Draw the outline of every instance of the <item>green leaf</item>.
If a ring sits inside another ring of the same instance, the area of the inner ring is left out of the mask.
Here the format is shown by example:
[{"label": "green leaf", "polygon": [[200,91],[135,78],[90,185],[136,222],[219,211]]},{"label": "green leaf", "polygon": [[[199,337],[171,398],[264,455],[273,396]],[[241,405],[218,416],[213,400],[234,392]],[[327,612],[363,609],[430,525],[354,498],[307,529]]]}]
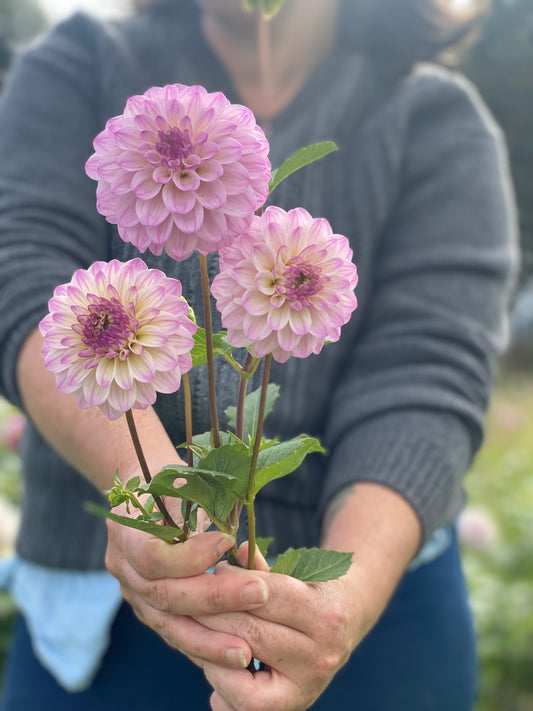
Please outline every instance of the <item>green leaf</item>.
[{"label": "green leaf", "polygon": [[273,537],[267,537],[263,538],[259,536],[256,540],[256,545],[265,559],[268,553],[268,549],[273,540]]},{"label": "green leaf", "polygon": [[337,551],[315,548],[308,549],[302,548],[297,550],[290,549],[285,553],[279,556],[272,567],[271,572],[287,575],[305,582],[323,582],[341,577],[349,570],[352,560],[352,553],[342,553]]},{"label": "green leaf", "polygon": [[291,174],[306,166],[323,158],[332,152],[339,150],[334,142],[330,141],[319,142],[297,150],[294,154],[284,161],[280,167],[272,172],[269,187],[270,195],[279,184]]},{"label": "green leaf", "polygon": [[259,452],[255,482],[254,493],[256,493],[270,481],[288,475],[298,468],[308,453],[315,452],[325,453],[325,451],[317,439],[303,434],[286,442],[276,443]]},{"label": "green leaf", "polygon": [[159,538],[169,543],[171,543],[183,533],[180,529],[169,526],[163,526],[154,522],[130,518],[111,513],[104,508],[92,502],[86,502],[84,506],[87,511],[99,517],[106,518],[131,528],[143,531]]},{"label": "green leaf", "polygon": [[[245,442],[249,437],[254,439],[256,431],[259,409],[261,390],[261,386],[258,389],[246,395],[244,407],[244,416],[243,439]],[[280,393],[279,385],[273,383],[268,384],[265,408],[265,417],[271,412]],[[229,406],[225,411],[229,426],[236,429],[236,406]]]},{"label": "green leaf", "polygon": [[136,476],[128,481],[125,486],[124,488],[128,491],[132,492],[136,490],[139,486],[141,481],[139,476]]},{"label": "green leaf", "polygon": [[[239,497],[232,490],[231,486],[237,479],[223,472],[217,472],[177,465],[166,467],[152,479],[149,490],[152,495],[167,496],[186,499],[194,502],[204,509],[214,523],[223,531],[228,531],[227,519]],[[175,478],[185,478],[187,482],[178,488],[174,487]]]},{"label": "green leaf", "polygon": [[[207,362],[206,345],[206,338],[205,329],[198,327],[194,339],[194,345],[191,351],[192,362],[193,368],[203,365]],[[227,340],[227,333],[223,331],[213,335],[213,346],[214,356],[230,353],[233,349]]]},{"label": "green leaf", "polygon": [[[278,13],[285,0],[263,0],[262,3],[263,15],[267,20],[274,16]],[[259,0],[243,0],[243,8],[249,10],[259,10],[260,8]]]}]

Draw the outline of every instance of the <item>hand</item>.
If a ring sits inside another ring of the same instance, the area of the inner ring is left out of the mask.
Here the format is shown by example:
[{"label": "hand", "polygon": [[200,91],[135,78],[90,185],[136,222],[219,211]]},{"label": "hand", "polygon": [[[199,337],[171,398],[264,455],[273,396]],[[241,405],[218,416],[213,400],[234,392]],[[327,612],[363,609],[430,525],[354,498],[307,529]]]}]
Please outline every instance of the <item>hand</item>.
[{"label": "hand", "polygon": [[[354,564],[346,576],[326,583],[307,584],[290,577],[266,572],[251,572],[222,563],[216,567],[216,578],[244,578],[260,575],[268,586],[269,594],[266,604],[252,613],[227,613],[198,620],[207,627],[228,634],[238,635],[248,641],[255,657],[266,665],[266,669],[253,675],[248,670],[230,670],[212,662],[203,663],[204,673],[215,691],[211,698],[211,708],[216,711],[298,711],[309,708],[327,686],[335,674],[347,661],[352,651],[377,619],[381,611],[380,605],[364,605],[362,597],[357,591],[363,580],[362,572]],[[246,558],[242,547],[238,552],[243,563]]]},{"label": "hand", "polygon": [[234,543],[234,539],[217,531],[201,533],[193,536],[184,543],[170,545],[145,533],[108,521],[108,545],[106,557],[106,567],[120,581],[123,598],[130,603],[137,617],[154,630],[171,646],[179,650],[201,666],[206,662],[223,665],[227,668],[245,668],[253,656],[248,642],[228,632],[214,633],[193,618],[236,610],[254,610],[266,602],[268,589],[258,575],[251,574],[245,579],[229,576],[218,576],[206,573]]}]

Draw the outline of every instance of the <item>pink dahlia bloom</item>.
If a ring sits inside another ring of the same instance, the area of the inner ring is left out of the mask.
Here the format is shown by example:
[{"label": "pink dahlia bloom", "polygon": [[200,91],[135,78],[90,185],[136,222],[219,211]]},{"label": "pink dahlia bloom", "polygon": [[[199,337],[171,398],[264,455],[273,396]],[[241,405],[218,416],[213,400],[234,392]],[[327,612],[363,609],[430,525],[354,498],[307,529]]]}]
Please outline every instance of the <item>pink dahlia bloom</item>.
[{"label": "pink dahlia bloom", "polygon": [[109,419],[115,419],[131,408],[145,409],[156,401],[156,392],[173,393],[180,387],[181,374],[192,368],[191,352],[196,325],[189,319],[187,302],[182,297],[180,281],[166,277],[160,270],[149,269],[140,258],[123,263],[115,260],[108,262],[96,262],[87,270],[77,270],[70,283],[57,287],[49,304],[50,313],[39,324],[44,340],[43,354],[46,368],[55,374],[58,388],[61,392],[72,393],[82,409],[98,405]]},{"label": "pink dahlia bloom", "polygon": [[354,289],[357,283],[357,271],[352,259],[352,251],[346,238],[333,233],[329,223],[323,219],[314,219],[301,207],[286,212],[276,207],[268,207],[262,216],[254,218],[248,230],[239,236],[238,240],[227,240],[220,248],[220,272],[213,281],[212,289],[230,343],[235,346],[250,346],[254,356],[261,357],[271,352],[276,361],[285,362],[290,356],[303,357],[319,352],[326,341],[339,340],[341,326],[347,322],[357,305]]},{"label": "pink dahlia bloom", "polygon": [[207,93],[203,87],[178,85],[150,88],[144,95],[130,97],[123,115],[111,118],[94,142],[95,152],[86,163],[87,174],[97,181],[97,209],[110,223],[117,224],[122,240],[133,243],[142,252],[148,249],[159,256],[164,249],[174,260],[183,261],[197,249],[204,254],[216,250],[223,237],[236,235],[248,226],[252,215],[267,200],[270,175],[269,144],[250,110],[240,105],[232,105],[222,93]]}]

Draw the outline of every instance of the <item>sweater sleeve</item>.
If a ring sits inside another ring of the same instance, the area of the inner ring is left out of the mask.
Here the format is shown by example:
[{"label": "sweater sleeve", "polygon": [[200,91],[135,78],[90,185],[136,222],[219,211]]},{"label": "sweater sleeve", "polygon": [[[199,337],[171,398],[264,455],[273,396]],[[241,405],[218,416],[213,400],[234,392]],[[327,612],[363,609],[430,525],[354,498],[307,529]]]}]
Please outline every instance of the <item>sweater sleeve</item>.
[{"label": "sweater sleeve", "polygon": [[481,442],[495,359],[506,343],[506,312],[517,264],[514,205],[502,137],[473,89],[462,79],[449,78],[448,74],[431,73],[414,78],[406,89],[405,149],[401,162],[398,194],[377,247],[376,270],[363,327],[352,347],[335,393],[325,442],[331,452],[324,495],[325,504],[339,489],[358,481],[376,482],[395,489],[412,505],[421,521],[424,541],[440,526],[451,522],[462,504],[461,480]]},{"label": "sweater sleeve", "polygon": [[0,314],[0,392],[15,404],[21,406],[15,380],[16,361],[23,342],[47,311],[47,303],[55,286],[68,281],[77,268],[86,267],[94,260],[107,258],[107,225],[95,210],[95,184],[85,175],[84,165],[92,150],[92,140],[101,128],[98,124],[97,80],[94,69],[94,54],[88,31],[88,19],[78,15],[58,27],[38,44],[27,51],[16,64],[2,98],[0,109]]}]

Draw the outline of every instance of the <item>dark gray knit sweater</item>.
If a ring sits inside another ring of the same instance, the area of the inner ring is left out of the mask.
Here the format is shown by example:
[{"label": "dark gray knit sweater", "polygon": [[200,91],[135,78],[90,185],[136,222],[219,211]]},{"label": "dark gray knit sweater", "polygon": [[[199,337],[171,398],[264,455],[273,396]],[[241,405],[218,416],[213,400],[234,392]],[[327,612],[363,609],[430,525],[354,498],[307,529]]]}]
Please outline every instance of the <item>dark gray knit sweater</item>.
[{"label": "dark gray knit sweater", "polygon": [[[398,83],[380,103],[367,110],[375,78],[371,64],[355,52],[339,48],[322,64],[294,103],[273,122],[271,158],[274,167],[298,147],[323,139],[336,139],[342,150],[287,180],[275,193],[276,203],[285,208],[300,206],[331,221],[334,231],[350,237],[360,275],[357,291],[359,306],[339,343],[327,346],[320,355],[274,367],[273,379],[281,385],[282,395],[268,423],[268,432],[286,438],[303,432],[321,437],[330,457],[311,455],[296,474],[267,486],[257,504],[259,535],[275,535],[278,548],[317,544],[323,508],[338,489],[357,481],[381,482],[401,493],[418,512],[426,539],[436,528],[453,520],[463,503],[461,480],[480,444],[495,357],[506,341],[505,312],[516,261],[513,205],[501,136],[472,88],[462,79],[434,66],[420,67]],[[169,16],[179,8],[142,13],[121,24],[102,25],[80,14],[63,24],[19,60],[3,97],[0,119],[0,391],[20,407],[14,372],[21,343],[46,312],[53,288],[96,259],[129,259],[137,254],[95,210],[95,184],[85,176],[83,165],[92,151],[92,141],[108,117],[121,113],[128,96],[168,83],[201,84],[237,100],[228,80],[201,39],[198,29]],[[27,559],[46,565],[77,569],[102,567],[106,527],[81,509],[84,501],[100,495],[56,455],[30,425],[22,446],[26,492],[18,552]],[[198,315],[201,311],[196,256],[181,265],[146,253],[145,261],[182,280],[185,294]],[[156,408],[176,444],[185,439],[180,395],[160,396]],[[204,371],[192,372],[195,432],[209,429]],[[217,365],[221,411],[233,401],[236,375],[222,362]]]}]

